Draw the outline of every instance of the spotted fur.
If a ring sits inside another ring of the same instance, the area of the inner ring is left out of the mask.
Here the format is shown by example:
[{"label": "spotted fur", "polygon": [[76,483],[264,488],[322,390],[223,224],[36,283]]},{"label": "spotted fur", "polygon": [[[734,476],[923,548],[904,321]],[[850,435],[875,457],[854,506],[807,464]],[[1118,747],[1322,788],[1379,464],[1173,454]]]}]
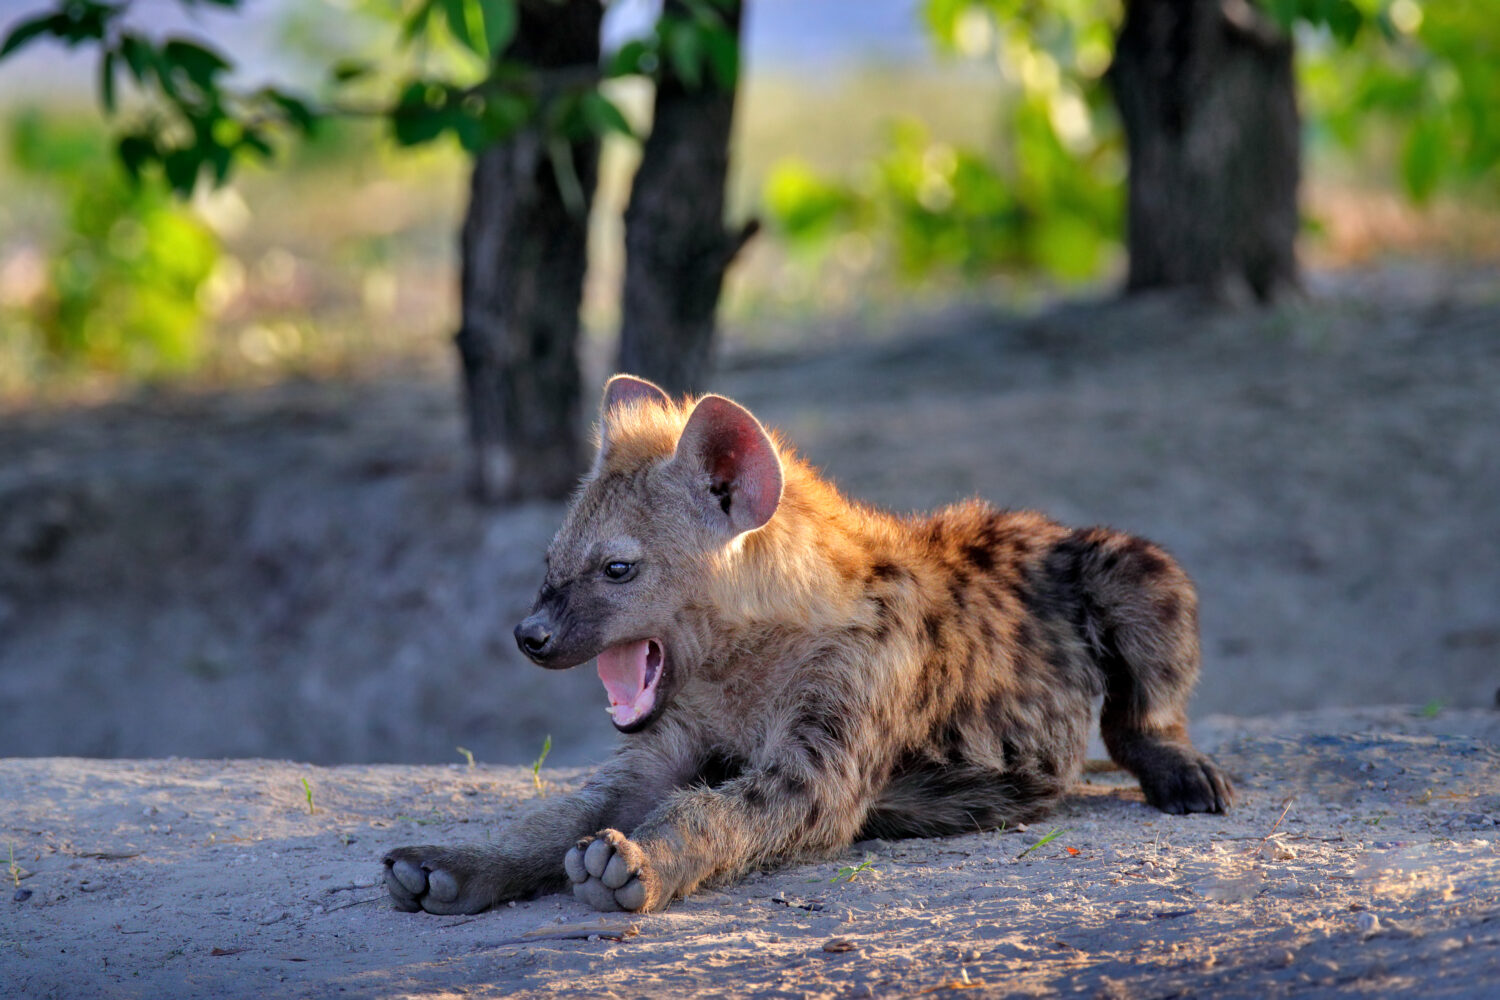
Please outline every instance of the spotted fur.
[{"label": "spotted fur", "polygon": [[[1073,530],[1034,512],[998,510],[975,500],[920,517],[900,517],[849,501],[739,406],[719,397],[673,403],[651,384],[621,375],[606,390],[598,455],[549,550],[547,574],[530,618],[534,659],[549,668],[577,665],[618,643],[657,636],[666,652],[657,713],[573,797],[545,805],[492,846],[402,848],[386,857],[387,883],[398,906],[435,912],[472,912],[508,898],[566,885],[599,909],[655,910],[709,882],[730,880],[751,868],[828,855],[863,837],[939,836],[1029,821],[1048,811],[1079,776],[1094,704],[1102,700],[1101,729],[1110,755],[1138,777],[1148,802],[1167,812],[1224,811],[1233,799],[1229,781],[1187,739],[1184,710],[1199,669],[1196,592],[1185,574],[1162,549],[1143,539],[1103,528]],[[630,563],[634,577],[622,585],[603,578],[599,567],[612,560]]]}]

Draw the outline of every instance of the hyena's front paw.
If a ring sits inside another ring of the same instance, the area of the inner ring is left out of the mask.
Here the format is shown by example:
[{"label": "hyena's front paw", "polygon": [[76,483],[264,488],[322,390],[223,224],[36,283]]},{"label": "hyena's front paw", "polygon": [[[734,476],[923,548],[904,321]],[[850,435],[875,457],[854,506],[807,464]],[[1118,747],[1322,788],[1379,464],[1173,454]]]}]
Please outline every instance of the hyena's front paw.
[{"label": "hyena's front paw", "polygon": [[392,849],[383,859],[385,884],[397,908],[411,912],[424,911],[435,914],[475,913],[493,906],[500,898],[501,886],[491,863],[487,865],[478,853],[470,850],[424,845]]},{"label": "hyena's front paw", "polygon": [[565,855],[564,866],[573,886],[575,896],[597,910],[606,911],[622,910],[644,912],[661,908],[665,903],[658,879],[648,864],[641,848],[617,830],[606,829],[593,836],[583,838]]},{"label": "hyena's front paw", "polygon": [[1138,776],[1148,803],[1167,813],[1180,814],[1195,812],[1223,813],[1228,811],[1234,800],[1233,785],[1212,759],[1192,747],[1164,745],[1153,754],[1148,767],[1143,769]]}]

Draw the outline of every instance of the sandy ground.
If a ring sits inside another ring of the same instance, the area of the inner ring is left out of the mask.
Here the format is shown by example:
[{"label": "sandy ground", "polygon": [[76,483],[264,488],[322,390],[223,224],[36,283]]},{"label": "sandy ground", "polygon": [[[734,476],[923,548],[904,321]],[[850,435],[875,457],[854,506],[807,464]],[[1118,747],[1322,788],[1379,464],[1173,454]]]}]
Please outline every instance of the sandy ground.
[{"label": "sandy ground", "polygon": [[[603,996],[887,997],[917,995],[1155,997],[1493,997],[1500,959],[1500,712],[1369,709],[1204,720],[1196,734],[1238,780],[1242,803],[1230,816],[1167,817],[1144,806],[1138,788],[1119,772],[1093,773],[1051,818],[1023,829],[930,840],[864,843],[833,862],[770,871],[678,903],[660,915],[602,918],[569,896],[547,896],[473,917],[434,917],[393,911],[377,878],[381,850],[406,843],[488,839],[522,809],[546,807],[526,769],[483,766],[316,766],[270,761],[29,759],[0,761],[0,843],[13,849],[19,888],[0,908],[0,980],[8,995],[29,998]],[[548,796],[563,794],[580,772],[542,769]],[[839,872],[869,860],[851,882]]]},{"label": "sandy ground", "polygon": [[[888,330],[733,353],[714,387],[746,402],[855,496],[898,509],[928,508],[978,493],[999,505],[1039,507],[1075,524],[1108,523],[1163,541],[1195,576],[1201,592],[1206,669],[1193,712],[1246,714],[1388,702],[1475,708],[1493,703],[1500,675],[1500,279],[1493,270],[1397,269],[1315,278],[1310,300],[1267,311],[1213,313],[1175,297],[1055,307],[1030,316],[969,307],[905,321]],[[291,382],[256,392],[150,395],[110,406],[7,414],[0,429],[0,756],[281,757],[319,762],[455,762],[465,746],[483,763],[529,763],[551,733],[554,764],[588,764],[611,744],[602,690],[591,669],[551,674],[523,662],[510,635],[540,581],[542,552],[561,516],[553,503],[489,512],[463,502],[464,441],[453,381],[429,374],[355,382]]]}]

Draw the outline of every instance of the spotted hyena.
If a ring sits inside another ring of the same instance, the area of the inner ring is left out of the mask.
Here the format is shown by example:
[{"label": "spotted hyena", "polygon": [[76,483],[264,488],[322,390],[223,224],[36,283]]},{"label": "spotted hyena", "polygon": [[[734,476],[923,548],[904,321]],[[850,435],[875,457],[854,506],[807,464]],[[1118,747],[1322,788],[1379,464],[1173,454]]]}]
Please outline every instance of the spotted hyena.
[{"label": "spotted hyena", "polygon": [[1102,528],[1073,530],[1034,512],[1003,511],[972,501],[922,517],[899,517],[849,501],[737,404],[716,394],[677,404],[647,381],[617,375],[604,391],[598,455],[548,552],[546,574],[530,615],[515,630],[521,650],[540,666],[561,670],[595,659],[622,746],[577,795],[545,804],[487,845],[406,847],[385,856],[386,883],[398,907],[437,913],[475,912],[503,900],[566,885],[596,909],[655,910],[707,883],[727,881],[755,867],[828,855],[863,837],[940,836],[1030,820],[1050,809],[1080,774],[1094,702],[1102,697],[1101,731],[1110,755],[1138,778],[1148,802],[1167,813],[1222,812],[1232,803],[1231,786],[1214,762],[1190,745],[1184,711],[1200,665],[1195,590],[1165,551],[1141,538]]}]

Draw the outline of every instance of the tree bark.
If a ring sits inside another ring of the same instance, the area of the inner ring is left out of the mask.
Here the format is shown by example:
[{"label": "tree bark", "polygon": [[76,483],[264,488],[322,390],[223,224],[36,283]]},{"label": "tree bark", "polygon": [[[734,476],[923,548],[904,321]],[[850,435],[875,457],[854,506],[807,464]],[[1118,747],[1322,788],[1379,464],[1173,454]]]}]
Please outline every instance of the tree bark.
[{"label": "tree bark", "polygon": [[[729,162],[728,149],[737,87],[724,88],[708,73],[698,88],[690,88],[664,64],[656,90],[653,125],[636,174],[625,219],[626,266],[618,370],[647,377],[672,394],[702,390],[710,369],[717,306],[726,268],[758,227],[753,220],[734,232],[725,229],[725,185]],[[734,2],[725,14],[738,39],[742,4]],[[683,14],[686,6],[679,0],[665,0],[664,15]]]},{"label": "tree bark", "polygon": [[1298,225],[1297,191],[1300,167],[1300,125],[1295,96],[1292,40],[1248,0],[1129,0],[1108,79],[1125,126],[1129,159],[1127,230],[1129,263],[1128,292],[1171,287],[1198,287],[1215,296],[1232,296],[1245,287],[1261,302],[1299,285],[1294,243]]},{"label": "tree bark", "polygon": [[[473,456],[471,485],[476,498],[488,503],[567,496],[583,464],[580,416],[580,377],[576,349],[586,256],[588,214],[597,176],[598,144],[596,138],[565,145],[582,204],[571,204],[559,182],[559,167],[540,128],[529,128],[483,152],[475,161],[469,204],[462,231],[461,328],[456,335]],[[545,77],[548,70],[593,70],[598,64],[602,5],[596,0],[570,0],[566,3],[522,2],[517,35],[506,55],[527,63]]]}]

